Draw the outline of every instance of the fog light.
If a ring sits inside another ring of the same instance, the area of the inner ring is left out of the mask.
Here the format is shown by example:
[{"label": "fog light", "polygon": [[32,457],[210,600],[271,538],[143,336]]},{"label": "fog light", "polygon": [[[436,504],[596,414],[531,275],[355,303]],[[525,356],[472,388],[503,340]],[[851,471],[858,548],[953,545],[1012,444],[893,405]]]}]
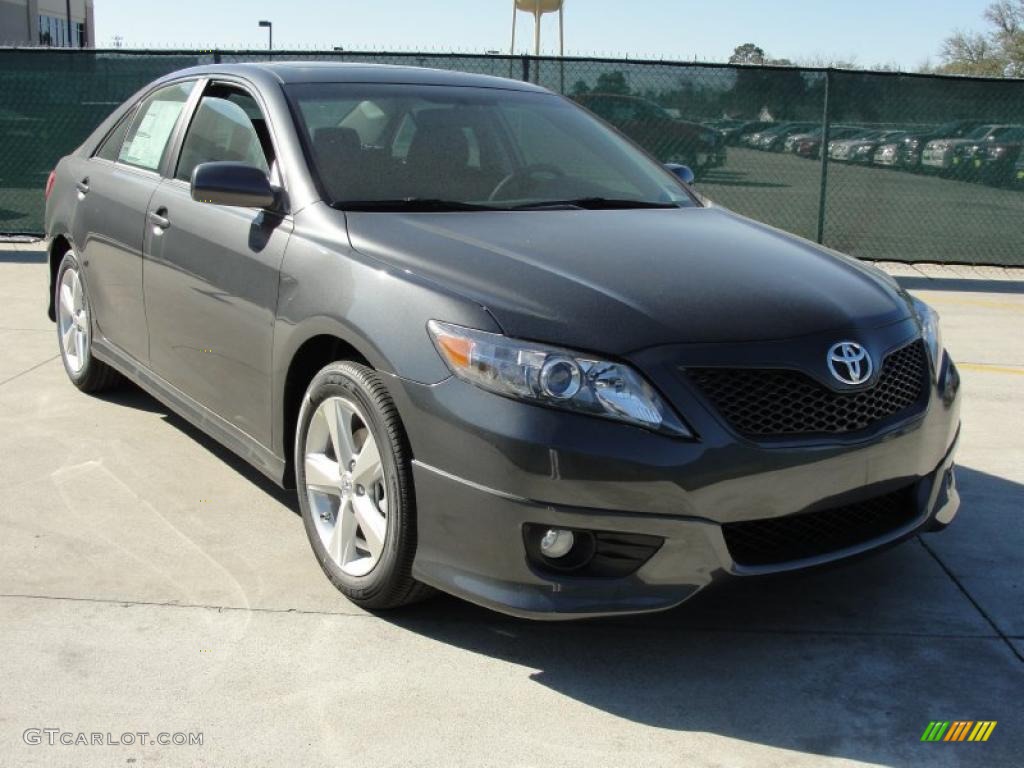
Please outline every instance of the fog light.
[{"label": "fog light", "polygon": [[548,529],[545,533],[540,542],[540,549],[542,554],[547,558],[556,559],[563,557],[569,553],[573,548],[575,537],[571,531],[563,529]]}]

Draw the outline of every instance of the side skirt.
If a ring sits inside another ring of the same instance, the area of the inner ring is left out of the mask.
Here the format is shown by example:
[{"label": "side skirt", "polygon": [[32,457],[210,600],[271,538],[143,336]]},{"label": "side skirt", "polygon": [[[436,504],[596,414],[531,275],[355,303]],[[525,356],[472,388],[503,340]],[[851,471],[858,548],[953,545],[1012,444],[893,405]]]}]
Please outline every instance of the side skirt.
[{"label": "side skirt", "polygon": [[144,366],[133,358],[104,339],[94,337],[92,347],[95,357],[111,366],[177,414],[249,463],[277,484],[283,486],[285,462],[265,446],[190,397]]}]

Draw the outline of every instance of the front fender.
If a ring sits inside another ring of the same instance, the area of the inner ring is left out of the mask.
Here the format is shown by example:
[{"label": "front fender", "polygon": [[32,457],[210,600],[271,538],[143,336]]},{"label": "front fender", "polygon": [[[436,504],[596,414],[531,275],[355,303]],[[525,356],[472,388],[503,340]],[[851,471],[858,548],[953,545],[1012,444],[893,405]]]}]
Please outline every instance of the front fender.
[{"label": "front fender", "polygon": [[[288,373],[297,353],[309,340],[322,336],[334,337],[352,348],[376,370],[419,383],[434,384],[448,377],[451,373],[434,348],[427,331],[428,320],[437,319],[495,332],[501,332],[491,315],[478,304],[355,251],[347,242],[347,234],[330,242],[324,239],[329,227],[306,230],[299,215],[282,264],[273,353],[274,423],[283,426]],[[284,428],[275,430],[274,449],[285,455]]]}]

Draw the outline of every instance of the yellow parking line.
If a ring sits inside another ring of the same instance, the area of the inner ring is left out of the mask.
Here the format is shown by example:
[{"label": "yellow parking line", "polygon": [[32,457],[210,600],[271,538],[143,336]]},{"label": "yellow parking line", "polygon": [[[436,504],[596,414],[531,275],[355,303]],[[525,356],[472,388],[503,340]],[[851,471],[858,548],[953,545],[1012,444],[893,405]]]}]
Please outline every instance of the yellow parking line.
[{"label": "yellow parking line", "polygon": [[987,372],[1020,375],[1024,375],[1024,367],[1011,367],[994,365],[977,363],[958,363],[957,365],[960,369],[973,370]]}]

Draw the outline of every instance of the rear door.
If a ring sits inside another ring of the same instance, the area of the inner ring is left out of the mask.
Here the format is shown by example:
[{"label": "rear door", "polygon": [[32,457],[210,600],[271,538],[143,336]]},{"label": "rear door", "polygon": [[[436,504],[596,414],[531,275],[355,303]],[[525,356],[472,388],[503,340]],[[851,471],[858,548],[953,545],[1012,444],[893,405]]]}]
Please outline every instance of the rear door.
[{"label": "rear door", "polygon": [[143,275],[142,252],[147,206],[160,181],[160,173],[173,133],[196,81],[189,80],[160,88],[148,96],[115,127],[91,158],[80,166],[76,179],[78,200],[71,228],[73,240],[84,268],[97,329],[105,339],[141,362],[148,361],[148,341],[143,295]]},{"label": "rear door", "polygon": [[292,224],[291,216],[254,208],[233,207],[192,201],[189,184],[194,167],[202,162],[232,160],[260,167],[280,186],[271,132],[262,108],[250,92],[233,83],[212,82],[205,87],[186,130],[172,170],[149,201],[145,240],[145,297],[149,331],[151,368],[161,377],[262,444],[270,445],[272,348],[280,269]]}]

